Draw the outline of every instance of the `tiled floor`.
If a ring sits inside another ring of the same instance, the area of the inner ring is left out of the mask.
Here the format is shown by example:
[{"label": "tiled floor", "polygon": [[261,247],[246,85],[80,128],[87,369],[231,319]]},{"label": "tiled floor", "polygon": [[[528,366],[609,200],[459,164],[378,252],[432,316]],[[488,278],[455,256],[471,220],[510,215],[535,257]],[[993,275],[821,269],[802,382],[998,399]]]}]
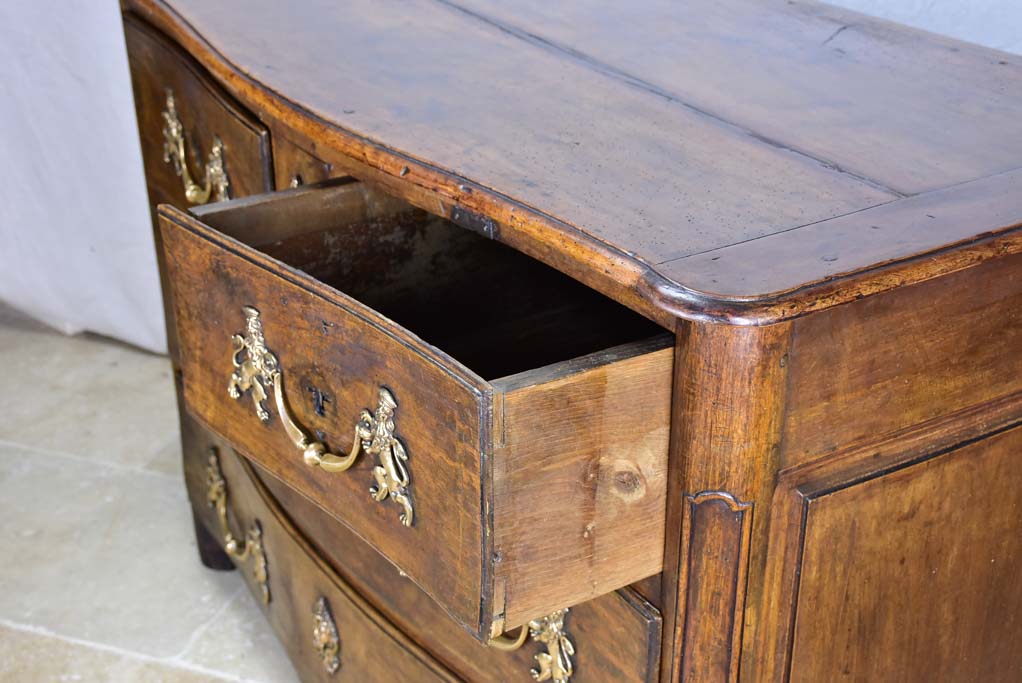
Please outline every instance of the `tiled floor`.
[{"label": "tiled floor", "polygon": [[168,360],[89,335],[70,339],[30,321],[0,304],[0,504],[0,681],[42,683],[50,681],[168,682],[229,681],[292,683],[297,679],[283,651],[236,573],[207,571],[199,562],[179,462],[175,404]]}]

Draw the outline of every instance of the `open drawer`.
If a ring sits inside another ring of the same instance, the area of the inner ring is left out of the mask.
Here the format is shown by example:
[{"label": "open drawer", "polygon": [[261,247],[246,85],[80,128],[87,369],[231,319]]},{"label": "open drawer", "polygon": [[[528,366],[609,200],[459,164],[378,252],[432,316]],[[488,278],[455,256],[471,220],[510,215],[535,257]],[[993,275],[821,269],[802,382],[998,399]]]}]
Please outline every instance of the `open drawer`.
[{"label": "open drawer", "polygon": [[237,449],[360,535],[480,640],[654,574],[662,569],[673,338],[656,325],[537,261],[355,181],[342,180],[183,211],[161,205],[160,224],[179,340],[187,409]]}]

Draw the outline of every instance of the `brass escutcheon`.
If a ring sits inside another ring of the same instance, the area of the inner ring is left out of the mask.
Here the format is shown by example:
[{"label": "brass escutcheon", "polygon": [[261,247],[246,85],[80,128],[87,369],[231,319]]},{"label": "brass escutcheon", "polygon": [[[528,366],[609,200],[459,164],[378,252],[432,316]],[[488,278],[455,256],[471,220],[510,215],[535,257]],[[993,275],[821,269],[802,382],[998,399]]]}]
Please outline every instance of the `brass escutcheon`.
[{"label": "brass escutcheon", "polygon": [[339,635],[328,604],[324,597],[320,597],[315,603],[312,610],[313,618],[313,625],[312,642],[320,656],[325,670],[332,675],[340,668],[340,642]]}]

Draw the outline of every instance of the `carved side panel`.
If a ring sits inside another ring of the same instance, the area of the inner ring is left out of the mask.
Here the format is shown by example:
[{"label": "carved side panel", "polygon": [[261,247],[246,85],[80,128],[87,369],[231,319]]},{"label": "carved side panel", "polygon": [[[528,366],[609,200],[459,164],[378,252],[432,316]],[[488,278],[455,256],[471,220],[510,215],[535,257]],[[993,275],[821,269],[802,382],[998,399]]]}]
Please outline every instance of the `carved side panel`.
[{"label": "carved side panel", "polygon": [[725,492],[704,492],[686,496],[686,508],[683,525],[683,547],[689,550],[684,564],[685,608],[681,681],[733,681],[737,680],[752,522],[752,503],[741,502]]},{"label": "carved side panel", "polygon": [[799,568],[788,678],[791,683],[833,680],[880,681],[1012,682],[1022,680],[1022,621],[1017,616],[1022,610],[1022,476],[1022,429],[1015,428],[969,445],[830,491],[814,491],[804,499],[802,558]]},{"label": "carved side panel", "polygon": [[[767,549],[767,515],[753,515],[753,509],[768,510],[774,490],[781,419],[785,399],[790,326],[738,327],[693,324],[680,327],[676,355],[662,605],[666,634],[661,683],[725,683],[738,680],[744,639],[760,618],[757,601],[746,598],[746,592],[757,593]],[[743,680],[755,680],[742,672]]]},{"label": "carved side panel", "polygon": [[1022,470],[1018,454],[1022,453],[1021,394],[927,422],[872,443],[853,447],[781,474],[770,512],[770,553],[761,590],[749,600],[759,600],[757,628],[751,639],[748,625],[741,672],[744,679],[777,683],[824,680],[865,681],[1019,681],[1022,653],[1016,646],[1022,636],[1022,623],[1010,616],[1022,612],[1022,533]]}]

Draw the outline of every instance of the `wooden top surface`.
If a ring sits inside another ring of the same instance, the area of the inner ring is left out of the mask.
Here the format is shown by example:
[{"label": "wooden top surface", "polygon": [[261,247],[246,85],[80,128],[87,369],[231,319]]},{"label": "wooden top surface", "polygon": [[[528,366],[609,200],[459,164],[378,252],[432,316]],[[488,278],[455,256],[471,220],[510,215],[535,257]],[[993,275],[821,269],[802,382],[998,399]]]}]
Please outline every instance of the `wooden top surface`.
[{"label": "wooden top surface", "polygon": [[579,278],[598,271],[671,315],[764,323],[952,270],[1022,246],[1016,230],[1022,222],[1022,129],[1022,58],[923,33],[818,3],[781,0],[645,0],[641,3],[447,0],[306,0],[284,3],[267,0],[123,0],[183,44],[241,99],[258,111],[287,109],[291,117],[344,135],[348,151],[391,174],[410,164],[407,179],[498,221],[497,238],[514,244],[543,243],[530,251]]}]

